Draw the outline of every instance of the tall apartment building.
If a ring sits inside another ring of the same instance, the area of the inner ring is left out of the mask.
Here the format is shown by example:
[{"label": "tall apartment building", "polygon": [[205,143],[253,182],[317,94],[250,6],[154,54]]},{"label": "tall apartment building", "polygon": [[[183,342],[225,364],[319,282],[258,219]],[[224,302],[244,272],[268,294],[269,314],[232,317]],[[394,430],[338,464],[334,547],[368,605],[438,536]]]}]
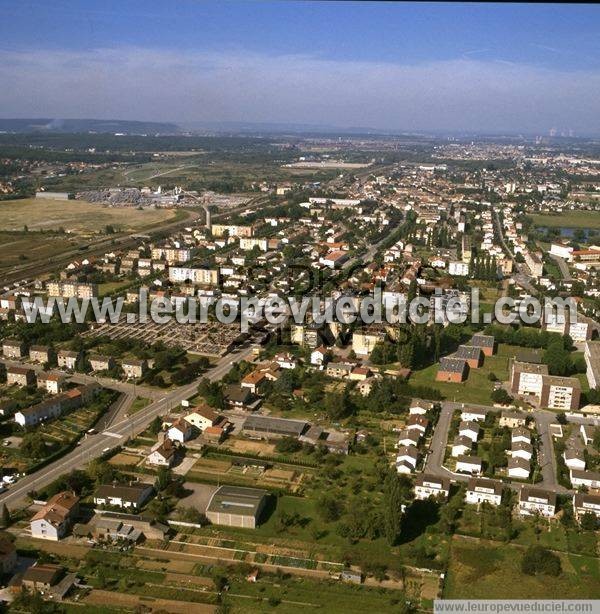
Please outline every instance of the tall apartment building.
[{"label": "tall apartment building", "polygon": [[212,224],[212,235],[215,237],[224,237],[228,236],[243,237],[253,237],[255,228],[254,225],[242,225],[220,224]]},{"label": "tall apartment building", "polygon": [[595,340],[593,341],[587,341],[584,355],[587,367],[586,373],[589,385],[591,389],[600,388],[600,340]]},{"label": "tall apartment building", "polygon": [[169,267],[169,281],[176,283],[190,283],[200,285],[216,285],[218,282],[218,269],[178,267]]},{"label": "tall apartment building", "polygon": [[543,384],[543,377],[548,374],[548,369],[547,365],[522,362],[518,361],[514,361],[512,365],[511,374],[511,389],[514,394],[525,395],[530,395],[541,396]]},{"label": "tall apartment building", "polygon": [[81,299],[90,298],[98,296],[98,289],[96,284],[90,283],[83,283],[68,281],[49,281],[46,285],[47,294],[51,297],[76,298]]},{"label": "tall apartment building", "polygon": [[514,394],[534,396],[542,407],[567,411],[576,410],[579,406],[581,391],[580,383],[578,378],[550,376],[547,365],[514,361],[511,370],[511,390]]}]

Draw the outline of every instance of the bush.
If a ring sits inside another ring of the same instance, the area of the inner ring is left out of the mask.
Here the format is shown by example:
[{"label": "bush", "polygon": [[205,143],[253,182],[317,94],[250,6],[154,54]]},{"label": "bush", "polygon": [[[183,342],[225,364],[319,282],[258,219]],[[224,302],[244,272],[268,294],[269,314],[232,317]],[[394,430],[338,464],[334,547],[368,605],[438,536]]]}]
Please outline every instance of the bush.
[{"label": "bush", "polygon": [[540,546],[536,545],[528,548],[522,560],[521,567],[522,572],[528,575],[536,575],[541,574],[553,576],[558,576],[562,571],[561,563],[559,557],[550,551]]}]

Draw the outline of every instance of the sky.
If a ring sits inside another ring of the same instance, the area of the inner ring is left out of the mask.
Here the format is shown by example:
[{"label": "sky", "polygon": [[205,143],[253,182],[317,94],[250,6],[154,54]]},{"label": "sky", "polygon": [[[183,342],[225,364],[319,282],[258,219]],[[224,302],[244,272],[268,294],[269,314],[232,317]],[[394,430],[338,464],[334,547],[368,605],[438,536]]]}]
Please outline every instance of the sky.
[{"label": "sky", "polygon": [[0,0],[0,117],[100,118],[154,121],[280,123],[406,131],[546,134],[553,128],[578,134],[600,134],[600,5],[329,2],[194,0],[51,0]]}]

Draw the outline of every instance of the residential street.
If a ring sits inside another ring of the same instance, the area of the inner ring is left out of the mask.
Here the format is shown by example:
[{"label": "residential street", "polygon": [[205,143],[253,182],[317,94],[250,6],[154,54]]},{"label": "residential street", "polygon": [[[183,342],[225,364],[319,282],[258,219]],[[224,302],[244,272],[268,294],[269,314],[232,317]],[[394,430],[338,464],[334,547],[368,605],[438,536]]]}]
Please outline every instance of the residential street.
[{"label": "residential street", "polygon": [[238,361],[248,358],[254,349],[250,346],[230,353],[222,357],[215,366],[192,383],[164,393],[162,397],[154,401],[131,417],[122,420],[110,426],[110,430],[106,430],[99,434],[88,436],[70,453],[36,472],[21,479],[7,491],[0,495],[0,504],[5,504],[13,509],[23,502],[29,492],[41,489],[66,473],[80,468],[93,459],[101,456],[111,448],[123,444],[127,438],[132,437],[144,431],[152,420],[157,416],[166,414],[182,402],[195,394],[200,381],[205,378],[215,382],[231,369],[233,360]]}]

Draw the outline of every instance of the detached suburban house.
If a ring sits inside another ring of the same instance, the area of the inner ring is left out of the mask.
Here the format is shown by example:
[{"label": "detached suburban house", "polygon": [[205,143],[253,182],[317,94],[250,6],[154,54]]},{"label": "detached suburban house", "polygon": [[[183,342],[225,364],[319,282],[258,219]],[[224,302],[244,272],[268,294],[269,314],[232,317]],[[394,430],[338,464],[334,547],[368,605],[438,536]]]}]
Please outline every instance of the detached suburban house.
[{"label": "detached suburban house", "polygon": [[24,357],[26,352],[26,347],[25,343],[19,340],[15,339],[4,339],[2,343],[3,353],[4,357],[9,358],[15,359],[19,359]]},{"label": "detached suburban house", "polygon": [[30,522],[30,525],[32,537],[56,541],[64,537],[73,522],[74,517],[78,514],[79,506],[79,498],[71,492],[66,491],[57,494],[50,499],[33,517]]},{"label": "detached suburban house", "polygon": [[529,478],[530,470],[531,470],[529,461],[522,458],[516,457],[511,457],[508,461],[508,476],[512,478],[525,479]]},{"label": "detached suburban house", "polygon": [[564,451],[563,456],[566,465],[569,469],[574,470],[585,470],[586,466],[584,451],[576,448],[569,448]]},{"label": "detached suburban house", "polygon": [[171,467],[175,459],[175,448],[171,440],[166,437],[163,441],[158,443],[153,446],[146,462],[151,465],[158,466]]},{"label": "detached suburban house", "polygon": [[459,436],[469,438],[472,442],[476,442],[479,436],[480,429],[477,422],[470,422],[462,421],[459,426]]},{"label": "detached suburban house", "polygon": [[464,408],[461,413],[461,420],[468,422],[481,422],[485,421],[487,414],[486,410],[470,408]]},{"label": "detached suburban house", "polygon": [[472,439],[465,436],[458,435],[454,440],[452,446],[452,450],[451,455],[455,458],[466,454],[471,451],[473,442]]},{"label": "detached suburban house", "polygon": [[409,415],[424,415],[433,408],[433,402],[425,401],[421,399],[412,399],[408,409],[409,409]]},{"label": "detached suburban house", "polygon": [[183,418],[181,418],[173,423],[167,432],[167,437],[173,441],[180,443],[184,443],[190,439],[193,435],[193,429],[192,425]]},{"label": "detached suburban house", "polygon": [[150,498],[153,492],[152,484],[141,483],[115,484],[100,485],[97,489],[94,498],[94,503],[98,505],[109,505],[124,508],[138,509]]}]

